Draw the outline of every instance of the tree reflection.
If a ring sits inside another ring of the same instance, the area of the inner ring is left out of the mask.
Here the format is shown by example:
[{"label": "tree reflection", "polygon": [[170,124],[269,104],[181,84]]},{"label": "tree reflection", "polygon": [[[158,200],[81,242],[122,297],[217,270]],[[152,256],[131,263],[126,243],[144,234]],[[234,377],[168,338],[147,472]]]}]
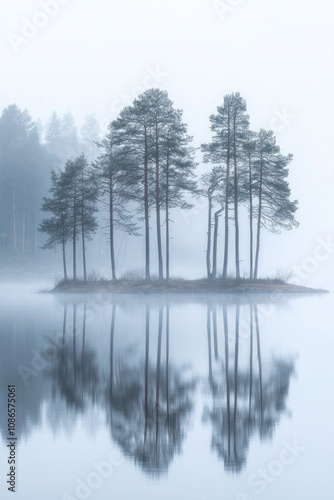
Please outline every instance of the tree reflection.
[{"label": "tree reflection", "polygon": [[[212,425],[212,436],[211,445],[218,455],[224,462],[225,468],[233,472],[240,472],[246,463],[249,444],[251,437],[257,433],[263,439],[272,437],[275,428],[282,414],[285,410],[291,375],[294,371],[294,362],[281,359],[273,359],[264,373],[262,365],[260,331],[257,306],[249,305],[249,368],[244,368],[240,362],[240,307],[237,303],[236,308],[234,339],[233,369],[230,365],[229,322],[227,307],[223,305],[224,337],[224,344],[225,356],[218,372],[213,375],[213,371],[211,363],[211,357],[209,353],[209,382],[213,403],[208,415]],[[256,332],[257,354],[257,369],[255,372],[254,361],[254,326]],[[208,349],[211,350],[211,343],[208,335]]]},{"label": "tree reflection", "polygon": [[[108,420],[112,437],[118,444],[126,455],[132,458],[135,462],[145,472],[152,475],[159,475],[167,470],[175,455],[181,451],[187,425],[193,406],[193,394],[195,386],[193,380],[188,381],[181,371],[170,365],[169,357],[170,325],[169,304],[166,305],[166,317],[164,322],[164,311],[163,306],[159,306],[158,317],[156,363],[151,363],[150,358],[151,325],[152,321],[151,306],[147,304],[145,310],[145,357],[144,362],[132,366],[130,360],[126,362],[117,360],[117,368],[111,377],[112,385],[107,392],[107,408]],[[166,340],[164,361],[162,354],[163,328],[165,324]],[[115,366],[114,353],[111,348],[110,355],[110,370]]]},{"label": "tree reflection", "polygon": [[[109,352],[104,356],[98,355],[98,344],[93,348],[87,340],[90,330],[87,318],[87,304],[65,304],[58,348],[59,352],[47,371],[52,383],[52,395],[54,406],[67,405],[68,412],[83,413],[96,407],[105,417],[111,436],[125,455],[129,457],[147,474],[158,476],[167,471],[174,458],[182,449],[193,408],[196,384],[183,369],[177,367],[171,363],[171,327],[170,308],[168,300],[155,306],[148,300],[144,305],[142,346],[135,351],[133,356],[123,349],[115,350],[115,344],[126,345],[118,333],[122,330],[122,305],[116,302],[112,303],[110,321],[106,328]],[[294,362],[281,359],[273,359],[269,363],[262,360],[260,323],[256,304],[247,306],[247,339],[242,333],[241,313],[244,309],[237,303],[235,307],[225,304],[220,308],[211,303],[207,309],[207,327],[208,369],[210,408],[207,412],[212,428],[211,447],[224,462],[226,470],[239,473],[246,463],[250,441],[256,434],[262,439],[271,438],[278,422],[285,409],[291,376],[294,370]]]},{"label": "tree reflection", "polygon": [[[58,393],[61,398],[65,400],[67,407],[75,409],[77,411],[83,411],[89,402],[96,401],[98,391],[99,375],[96,356],[94,350],[86,347],[86,317],[87,313],[86,304],[83,305],[82,324],[78,327],[77,306],[75,302],[72,306],[72,321],[68,331],[67,320],[67,312],[68,306],[64,305],[63,326],[63,344],[60,348],[59,356],[54,360],[48,373],[52,380],[53,385],[52,394],[55,399]],[[81,348],[78,342],[81,335]],[[66,333],[72,338],[72,344]]]}]

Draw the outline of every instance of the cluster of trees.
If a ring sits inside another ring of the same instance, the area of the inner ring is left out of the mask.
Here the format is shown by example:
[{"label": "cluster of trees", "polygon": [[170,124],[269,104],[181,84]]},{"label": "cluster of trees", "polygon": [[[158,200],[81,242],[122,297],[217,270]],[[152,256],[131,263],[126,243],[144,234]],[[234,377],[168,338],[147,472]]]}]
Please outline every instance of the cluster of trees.
[{"label": "cluster of trees", "polygon": [[[43,235],[42,248],[47,249],[62,247],[64,277],[68,279],[67,244],[71,245],[73,257],[73,278],[77,279],[78,256],[82,254],[83,276],[87,280],[86,243],[99,228],[106,233],[110,247],[110,261],[112,280],[118,277],[115,246],[119,231],[132,235],[143,235],[145,244],[145,279],[151,279],[152,259],[156,250],[159,279],[170,279],[170,234],[171,212],[175,209],[191,209],[196,196],[205,196],[208,200],[208,220],[206,262],[208,278],[218,278],[218,268],[222,267],[222,277],[227,279],[231,250],[235,251],[235,276],[240,279],[240,248],[249,247],[249,279],[258,278],[261,236],[263,227],[275,232],[283,228],[289,229],[298,225],[295,218],[298,202],[290,200],[290,189],[287,179],[292,155],[282,155],[272,131],[262,130],[255,132],[250,130],[245,100],[238,93],[225,96],[223,103],[210,118],[212,135],[211,142],[202,145],[203,159],[211,168],[197,182],[195,152],[180,109],[176,109],[165,91],[150,88],[122,110],[117,118],[110,123],[106,135],[102,139],[97,119],[89,114],[79,133],[70,112],[61,117],[54,112],[44,130],[40,124],[33,122],[27,111],[22,111],[15,105],[7,106],[0,118],[0,252],[13,255],[16,263],[18,255],[35,257],[41,244],[37,236],[37,227]],[[240,226],[248,210],[249,242],[240,241]],[[223,255],[220,262],[219,222],[224,213]],[[229,240],[233,220],[234,243]],[[45,197],[48,188],[51,195]],[[47,214],[43,221],[41,213]],[[157,243],[153,247],[153,236]],[[79,243],[83,251],[78,252]]]},{"label": "cluster of trees", "polygon": [[[86,156],[82,154],[73,160],[67,162],[64,172],[52,172],[51,198],[44,198],[42,210],[52,213],[52,217],[44,220],[39,229],[49,236],[44,248],[50,248],[62,243],[63,251],[64,276],[67,277],[65,244],[70,241],[73,248],[73,278],[76,279],[76,242],[81,237],[83,250],[84,280],[86,279],[85,239],[97,229],[96,205],[99,200],[107,215],[106,225],[110,248],[112,278],[116,280],[115,231],[120,230],[132,234],[139,234],[138,221],[143,221],[145,242],[145,279],[151,279],[151,241],[150,236],[152,210],[156,217],[156,231],[159,273],[159,279],[169,278],[170,270],[170,212],[171,208],[189,209],[192,205],[186,200],[185,192],[196,193],[194,149],[189,145],[192,139],[187,133],[187,128],[182,119],[182,111],[174,108],[166,92],[154,88],[145,92],[130,106],[123,109],[117,119],[110,123],[107,134],[102,142],[96,144],[102,150],[96,161],[89,166]],[[161,234],[165,225],[165,239]]]},{"label": "cluster of trees", "polygon": [[225,96],[223,104],[217,108],[217,114],[210,116],[212,136],[211,142],[203,145],[204,161],[215,166],[201,177],[208,203],[207,277],[217,278],[217,250],[219,217],[225,212],[223,278],[227,278],[230,246],[229,242],[230,220],[234,218],[235,250],[235,260],[236,278],[240,279],[240,205],[247,205],[249,215],[249,279],[258,278],[261,229],[266,228],[275,232],[281,228],[290,229],[298,224],[295,219],[295,213],[297,209],[297,201],[290,201],[290,190],[287,178],[289,173],[288,166],[292,160],[292,155],[286,156],[282,154],[272,131],[262,129],[257,133],[249,129],[249,117],[246,113],[246,102],[238,93]]}]

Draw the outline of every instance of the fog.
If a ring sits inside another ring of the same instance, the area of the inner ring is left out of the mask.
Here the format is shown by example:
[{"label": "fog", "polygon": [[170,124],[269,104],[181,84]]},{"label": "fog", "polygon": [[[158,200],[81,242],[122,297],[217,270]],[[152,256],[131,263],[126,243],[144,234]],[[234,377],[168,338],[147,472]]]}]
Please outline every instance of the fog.
[{"label": "fog", "polygon": [[[283,153],[294,155],[289,178],[293,198],[299,201],[298,219],[300,228],[277,235],[266,233],[263,238],[261,275],[274,275],[277,269],[295,270],[295,266],[302,266],[303,272],[295,281],[307,285],[329,288],[333,285],[334,259],[332,216],[334,212],[333,181],[334,102],[332,96],[334,84],[333,59],[333,3],[329,0],[312,1],[308,0],[261,0],[243,1],[185,0],[171,2],[166,0],[135,0],[60,1],[4,0],[0,22],[1,38],[1,109],[15,102],[21,109],[26,108],[35,120],[40,119],[44,125],[54,110],[58,113],[72,112],[79,127],[88,113],[95,113],[102,129],[141,92],[150,87],[165,89],[176,106],[184,109],[184,117],[196,147],[210,139],[209,114],[214,113],[227,93],[240,92],[247,102],[251,128],[258,130],[264,128],[273,129]],[[172,275],[205,276],[206,204],[201,199],[190,213],[183,214],[175,213],[172,231]],[[143,242],[136,241],[133,252],[127,248],[128,255],[144,255]],[[328,243],[319,260],[315,255],[320,240]],[[199,152],[198,174],[206,170]]]}]

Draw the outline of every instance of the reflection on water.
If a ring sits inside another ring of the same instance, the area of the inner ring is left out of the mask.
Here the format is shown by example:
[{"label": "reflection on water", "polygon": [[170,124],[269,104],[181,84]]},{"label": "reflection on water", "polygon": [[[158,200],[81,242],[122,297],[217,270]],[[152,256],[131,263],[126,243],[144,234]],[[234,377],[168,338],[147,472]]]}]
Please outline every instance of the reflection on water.
[{"label": "reflection on water", "polygon": [[105,397],[106,410],[111,434],[126,455],[131,456],[144,471],[153,474],[159,474],[167,469],[175,454],[180,452],[185,434],[189,415],[193,407],[193,393],[195,386],[194,381],[187,381],[179,370],[169,363],[169,305],[166,306],[165,335],[165,360],[162,359],[162,350],[164,319],[164,310],[162,306],[159,307],[158,325],[157,329],[158,343],[155,363],[150,363],[149,359],[151,326],[150,317],[150,308],[147,304],[145,311],[145,361],[133,367],[127,360],[119,360],[114,369],[114,357],[113,346],[114,342],[116,307],[113,306],[111,325],[110,360],[110,385]]},{"label": "reflection on water", "polygon": [[[201,305],[198,322],[204,321],[200,332],[209,350],[200,353],[206,363],[208,376],[203,375],[195,364],[183,363],[178,354],[180,329],[190,328],[191,318],[183,315],[181,324],[178,308],[166,299],[156,303],[146,299],[134,306],[116,302],[104,307],[104,316],[91,322],[91,309],[95,307],[89,300],[64,302],[50,318],[45,310],[38,322],[26,312],[21,320],[10,315],[5,319],[2,346],[9,353],[15,353],[15,360],[5,360],[1,369],[11,383],[16,377],[20,404],[18,427],[18,437],[28,436],[35,429],[42,426],[42,410],[45,406],[48,423],[56,433],[59,428],[66,428],[70,435],[77,418],[96,411],[101,415],[98,425],[105,426],[113,443],[145,473],[157,478],[168,470],[176,456],[182,454],[198,401],[202,401],[203,426],[211,428],[211,449],[223,463],[227,472],[239,473],[245,465],[252,438],[257,434],[261,440],[271,438],[278,423],[285,411],[291,377],[294,372],[294,362],[290,359],[262,357],[261,334],[257,304],[233,304],[210,302]],[[45,338],[44,332],[50,330],[50,321],[58,335]],[[1,420],[1,432],[5,439],[4,416],[2,409]],[[195,344],[200,341],[195,331],[190,341]],[[130,324],[132,313],[136,319]]]},{"label": "reflection on water", "polygon": [[[247,459],[247,452],[252,435],[257,432],[262,440],[271,437],[281,415],[286,410],[286,401],[289,390],[290,378],[294,371],[294,364],[293,360],[274,359],[270,362],[264,372],[262,364],[260,330],[257,305],[249,305],[249,360],[247,369],[239,366],[240,332],[240,308],[237,304],[234,324],[229,327],[227,307],[223,305],[224,355],[223,361],[217,363],[218,367],[217,373],[213,374],[211,337],[213,324],[215,359],[219,361],[217,337],[217,314],[215,308],[208,307],[207,318],[207,327],[209,362],[209,379],[212,398],[212,407],[209,412],[208,417],[212,425],[212,447],[223,461],[226,469],[235,472],[239,472],[245,464]],[[234,353],[229,353],[229,328],[234,329],[235,335]],[[253,350],[256,344],[256,356]]]}]

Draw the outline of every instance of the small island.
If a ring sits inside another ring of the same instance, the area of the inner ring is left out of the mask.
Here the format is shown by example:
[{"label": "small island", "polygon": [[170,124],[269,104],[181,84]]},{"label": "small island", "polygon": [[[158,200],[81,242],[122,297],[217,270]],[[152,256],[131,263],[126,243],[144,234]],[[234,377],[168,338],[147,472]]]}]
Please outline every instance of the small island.
[{"label": "small island", "polygon": [[242,279],[231,279],[218,279],[213,280],[209,279],[185,280],[187,279],[153,280],[97,280],[93,281],[75,280],[63,280],[56,285],[52,291],[58,293],[100,293],[123,294],[234,294],[319,294],[330,293],[326,290],[320,289],[315,289],[303,286],[287,283],[279,279],[260,279],[256,280]]}]

